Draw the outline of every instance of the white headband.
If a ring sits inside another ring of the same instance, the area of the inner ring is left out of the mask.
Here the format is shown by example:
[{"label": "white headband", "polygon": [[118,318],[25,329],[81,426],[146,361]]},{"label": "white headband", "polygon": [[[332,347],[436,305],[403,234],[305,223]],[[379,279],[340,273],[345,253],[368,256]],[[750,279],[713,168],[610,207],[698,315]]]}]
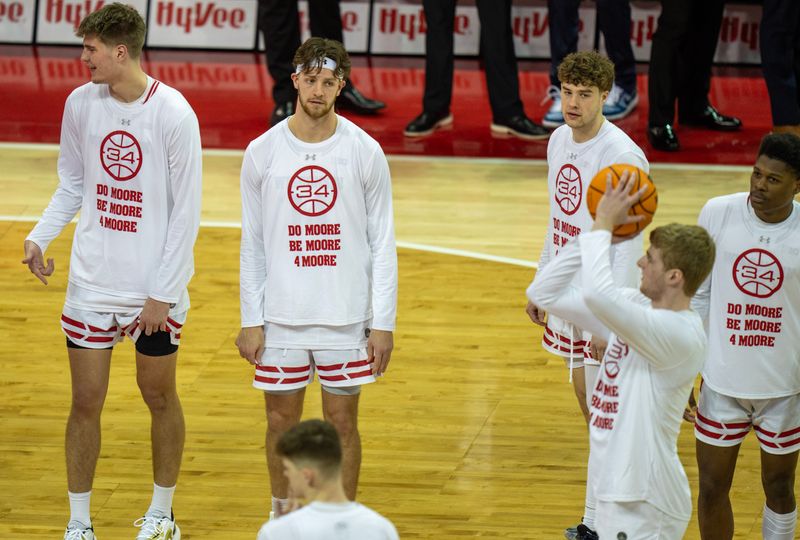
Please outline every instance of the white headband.
[{"label": "white headband", "polygon": [[[311,63],[316,65],[314,66],[315,70],[318,66],[321,69],[330,69],[335,75],[337,67],[337,63],[332,59],[328,57],[323,57],[321,65],[317,59]],[[305,71],[305,64],[301,64],[296,67],[295,73],[299,74]]]}]

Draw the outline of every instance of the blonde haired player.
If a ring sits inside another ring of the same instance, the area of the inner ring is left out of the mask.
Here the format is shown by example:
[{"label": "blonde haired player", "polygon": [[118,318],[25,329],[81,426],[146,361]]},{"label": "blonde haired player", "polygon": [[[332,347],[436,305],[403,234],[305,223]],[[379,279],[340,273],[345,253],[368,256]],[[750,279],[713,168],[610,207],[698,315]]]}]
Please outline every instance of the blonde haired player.
[{"label": "blonde haired player", "polygon": [[376,512],[356,502],[349,500],[342,485],[342,451],[338,435],[333,425],[322,420],[308,420],[299,423],[283,434],[277,444],[277,452],[283,464],[283,473],[287,480],[297,504],[304,503],[302,507],[277,520],[272,520],[263,525],[256,540],[373,540],[398,540],[397,531],[391,522]]},{"label": "blonde haired player", "polygon": [[[554,131],[550,138],[547,151],[550,212],[545,242],[538,265],[540,272],[566,243],[583,232],[591,229],[592,219],[586,206],[586,194],[591,180],[601,169],[614,164],[629,164],[649,172],[649,164],[642,150],[621,130],[602,116],[603,104],[613,85],[614,67],[611,61],[594,51],[569,54],[558,68],[558,75],[561,82],[561,101],[565,124]],[[589,422],[589,391],[598,373],[599,362],[591,352],[591,336],[575,323],[550,314],[534,303],[528,302],[526,311],[533,322],[545,327],[542,345],[545,350],[564,358],[570,368],[570,375],[583,417]],[[638,237],[613,246],[611,253],[615,283],[626,286],[635,286],[640,276],[635,262],[642,254],[642,238]],[[588,485],[582,526],[565,531],[568,538],[592,539],[595,503],[589,498],[592,491]],[[595,356],[602,356],[601,348],[595,348]]]},{"label": "blonde haired player", "polygon": [[630,175],[625,173],[617,187],[608,189],[599,204],[592,232],[585,232],[562,249],[527,290],[533,302],[603,338],[608,344],[592,394],[592,420],[590,427],[589,485],[597,501],[596,532],[601,539],[626,539],[681,540],[691,517],[691,493],[676,447],[685,402],[705,356],[706,338],[700,316],[690,309],[690,299],[710,271],[714,258],[714,245],[707,232],[698,226],[674,224],[656,228],[650,234],[651,245],[638,264],[643,271],[639,290],[621,287],[613,283],[610,256],[614,226],[636,220],[626,214],[646,188],[628,195]]},{"label": "blonde haired player", "polygon": [[729,494],[741,442],[752,428],[761,446],[762,484],[766,499],[763,511],[762,535],[765,540],[793,540],[797,516],[794,486],[800,443],[800,297],[800,205],[793,199],[800,190],[800,138],[790,134],[770,134],[762,140],[751,175],[749,191],[710,199],[702,209],[698,223],[709,231],[718,247],[714,270],[695,296],[694,306],[707,319],[709,343],[695,423],[696,449],[700,481],[698,512],[701,538],[729,539],[733,536],[733,517]]},{"label": "blonde haired player", "polygon": [[53,271],[52,258],[45,267],[42,252],[80,210],[73,241],[68,286],[61,324],[66,337],[72,377],[72,404],[66,430],[67,474],[71,514],[64,539],[91,540],[95,538],[90,517],[90,495],[100,447],[100,418],[108,386],[112,347],[126,335],[136,342],[137,383],[151,414],[154,482],[153,500],[144,517],[136,521],[139,539],[181,538],[171,508],[182,455],[185,429],[181,405],[176,390],[175,375],[181,331],[190,304],[186,287],[193,273],[193,246],[199,227],[201,191],[201,145],[197,118],[182,94],[143,73],[140,61],[146,25],[134,8],[114,2],[84,18],[76,34],[84,38],[81,59],[91,72],[91,82],[75,89],[66,101],[62,124],[58,165],[59,185],[41,219],[25,241],[25,263],[44,284]]},{"label": "blonde haired player", "polygon": [[342,471],[345,494],[355,499],[362,451],[357,421],[360,388],[385,372],[391,355],[396,312],[397,272],[390,175],[387,161],[377,142],[348,120],[335,114],[333,107],[349,73],[350,61],[340,42],[312,37],[297,50],[294,60],[296,71],[292,76],[300,101],[295,113],[252,142],[246,150],[242,168],[241,317],[242,328],[237,341],[241,356],[255,366],[254,387],[264,391],[267,419],[266,449],[272,495],[272,513],[278,517],[284,512],[289,492],[275,448],[278,438],[300,420],[306,387],[318,372],[322,388],[323,414],[338,430],[344,451]]}]

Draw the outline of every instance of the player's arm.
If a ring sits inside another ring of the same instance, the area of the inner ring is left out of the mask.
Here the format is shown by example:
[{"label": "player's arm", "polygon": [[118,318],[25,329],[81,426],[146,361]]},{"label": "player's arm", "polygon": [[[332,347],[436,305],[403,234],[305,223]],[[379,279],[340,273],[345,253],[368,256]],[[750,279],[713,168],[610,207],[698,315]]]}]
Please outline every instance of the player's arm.
[{"label": "player's arm", "polygon": [[566,244],[544,269],[539,270],[535,279],[527,289],[527,295],[530,302],[555,315],[571,322],[581,328],[604,339],[608,338],[608,329],[598,323],[584,302],[581,290],[573,284],[573,278],[582,265],[580,247],[581,237],[579,236]]},{"label": "player's arm", "polygon": [[265,346],[264,325],[264,310],[266,279],[266,257],[264,249],[263,224],[264,217],[261,190],[262,176],[255,163],[252,147],[248,147],[243,159],[240,179],[242,203],[242,225],[240,251],[240,293],[241,329],[236,341],[241,356],[253,365],[259,362]]},{"label": "player's arm", "polygon": [[[698,289],[692,299],[691,304],[692,309],[696,311],[701,317],[706,324],[708,320],[710,307],[710,297],[712,282],[712,276],[713,272],[709,272],[707,277]],[[716,241],[716,237],[712,231],[711,224],[709,203],[705,204],[700,213],[698,220],[698,225],[702,227],[708,231],[712,238]]]},{"label": "player's arm", "polygon": [[372,301],[373,321],[367,347],[368,357],[375,375],[382,375],[387,368],[393,348],[393,332],[395,328],[397,301],[397,283],[398,277],[390,171],[384,153],[378,149],[373,153],[370,165],[366,168],[365,185],[365,201],[367,217],[367,232],[372,261]]},{"label": "player's arm", "polygon": [[638,220],[638,216],[627,216],[628,210],[638,199],[642,191],[628,195],[628,175],[624,174],[617,186],[613,188],[609,185],[598,206],[594,227],[592,231],[581,235],[581,257],[584,268],[593,268],[592,272],[582,272],[583,296],[589,309],[601,322],[624,341],[637,349],[657,368],[665,368],[677,365],[689,358],[689,343],[673,323],[673,312],[652,309],[644,296],[629,289],[622,289],[613,282],[609,257],[613,227]]},{"label": "player's arm", "polygon": [[169,132],[166,138],[169,175],[168,184],[173,202],[168,224],[165,243],[154,287],[150,292],[139,318],[139,328],[148,335],[159,330],[167,331],[166,322],[171,304],[177,303],[194,272],[193,249],[199,228],[202,188],[202,151],[198,121],[194,113],[190,110]]},{"label": "player's arm", "polygon": [[[534,281],[539,274],[546,266],[550,259],[550,251],[553,237],[552,218],[549,218],[546,230],[544,242],[537,267],[537,272]],[[546,326],[546,310],[528,299],[526,307],[526,312],[533,323],[542,326]]]},{"label": "player's arm", "polygon": [[53,258],[47,259],[47,264],[44,263],[44,255],[49,245],[75,216],[82,206],[84,175],[83,162],[80,144],[80,125],[77,115],[75,99],[71,95],[66,103],[62,121],[60,140],[60,149],[57,168],[59,179],[59,184],[41,218],[24,242],[24,257],[22,263],[27,265],[29,269],[42,283],[47,284],[47,277],[53,274],[55,268]]}]

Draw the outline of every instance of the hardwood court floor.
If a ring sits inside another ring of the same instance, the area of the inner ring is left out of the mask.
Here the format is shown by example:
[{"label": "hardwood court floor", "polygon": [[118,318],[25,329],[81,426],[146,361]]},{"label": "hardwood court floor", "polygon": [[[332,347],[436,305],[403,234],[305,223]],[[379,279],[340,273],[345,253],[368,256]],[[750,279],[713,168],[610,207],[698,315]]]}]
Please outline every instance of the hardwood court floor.
[{"label": "hardwood court floor", "polygon": [[[586,433],[562,363],[539,350],[540,331],[526,320],[524,291],[534,270],[520,265],[400,247],[400,293],[396,347],[387,377],[364,391],[360,421],[365,453],[358,499],[391,518],[403,538],[473,538],[555,539],[581,516],[587,447]],[[238,329],[238,230],[229,224],[238,220],[238,155],[210,155],[205,159],[204,220],[222,225],[202,227],[196,247],[196,275],[191,284],[192,307],[181,347],[178,378],[187,424],[186,450],[174,509],[186,538],[252,539],[267,513],[267,479],[263,455],[264,418],[261,395],[250,387],[251,371],[235,350],[234,339]],[[55,186],[55,151],[0,149],[0,215],[16,217],[0,221],[0,339],[0,535],[35,539],[58,538],[68,516],[63,458],[63,431],[69,403],[69,375],[58,318],[62,306],[72,225],[53,244],[48,254],[56,259],[57,272],[48,288],[39,285],[20,263],[22,241],[32,225],[25,217],[40,214]],[[477,252],[513,259],[537,260],[547,216],[543,165],[529,162],[392,159],[398,240],[402,242]],[[100,539],[133,538],[132,521],[146,509],[151,492],[147,413],[136,389],[131,345],[125,342],[115,353],[110,387],[103,419],[103,445],[93,494],[92,515]],[[655,169],[662,203],[656,222],[693,221],[706,198],[744,188],[748,173],[735,169]],[[757,447],[751,436],[743,446],[733,492],[738,539],[760,538],[761,496]],[[692,432],[685,424],[678,446],[695,494],[697,481]],[[309,392],[305,416],[319,416],[318,385]],[[699,539],[695,518],[685,538]]]}]

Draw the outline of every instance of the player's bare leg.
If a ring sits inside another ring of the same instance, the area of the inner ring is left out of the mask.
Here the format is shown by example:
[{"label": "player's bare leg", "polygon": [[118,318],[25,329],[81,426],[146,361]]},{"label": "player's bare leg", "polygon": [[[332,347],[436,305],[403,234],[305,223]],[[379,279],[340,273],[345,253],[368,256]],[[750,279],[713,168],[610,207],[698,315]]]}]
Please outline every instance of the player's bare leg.
[{"label": "player's bare leg", "polygon": [[701,538],[705,540],[730,540],[733,535],[734,525],[733,514],[729,494],[738,456],[740,445],[729,447],[721,447],[713,446],[697,440],[696,445],[696,454],[699,472],[698,518]]},{"label": "player's bare leg", "polygon": [[334,425],[340,437],[343,455],[342,466],[342,480],[345,493],[350,500],[355,500],[356,496],[361,462],[361,442],[357,424],[359,394],[351,395],[336,395],[322,390],[322,402],[324,419]]},{"label": "player's bare leg", "polygon": [[100,420],[109,381],[111,349],[101,350],[68,348],[72,383],[72,404],[66,427],[65,448],[67,467],[68,489],[74,493],[84,493],[91,490],[101,442],[101,433]]},{"label": "player's bare leg", "polygon": [[185,437],[185,427],[182,409],[176,388],[176,376],[177,352],[163,356],[149,356],[136,352],[137,370],[137,382],[143,398],[151,413],[151,439],[154,480],[157,485],[167,487],[176,486],[179,472]]},{"label": "player's bare leg", "polygon": [[795,475],[799,452],[785,455],[776,455],[768,453],[761,449],[761,469],[762,483],[766,497],[766,504],[770,509],[779,514],[787,514],[795,510],[796,506],[795,493],[794,495]]},{"label": "player's bare leg", "polygon": [[267,422],[266,440],[265,441],[267,462],[272,496],[281,499],[288,499],[288,481],[284,475],[282,461],[276,450],[277,443],[281,436],[290,428],[298,423],[302,415],[305,392],[305,387],[293,393],[287,394],[274,394],[264,392]]},{"label": "player's bare leg", "polygon": [[584,367],[573,367],[572,377],[573,389],[582,413],[588,426],[590,416],[586,398],[587,396],[587,392],[584,373]]}]

